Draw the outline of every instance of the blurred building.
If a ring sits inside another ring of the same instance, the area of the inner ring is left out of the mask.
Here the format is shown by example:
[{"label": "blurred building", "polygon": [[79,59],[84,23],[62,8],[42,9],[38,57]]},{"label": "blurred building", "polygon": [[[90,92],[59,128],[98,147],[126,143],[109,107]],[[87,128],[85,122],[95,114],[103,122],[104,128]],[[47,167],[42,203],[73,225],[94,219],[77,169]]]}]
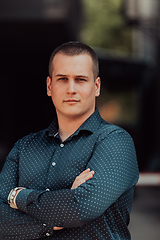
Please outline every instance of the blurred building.
[{"label": "blurred building", "polygon": [[[136,91],[137,96],[137,119],[134,124],[131,122],[125,123],[117,122],[131,134],[135,142],[137,153],[140,171],[160,171],[160,128],[159,124],[160,120],[160,69],[160,17],[159,13],[160,7],[160,0],[124,0],[124,11],[123,11],[126,22],[132,30],[133,41],[133,53],[132,58],[119,57],[105,54],[104,51],[98,52],[100,59],[100,70],[103,85],[113,93],[117,93],[117,95],[122,92]],[[113,106],[116,111],[120,111],[118,103],[114,102],[108,107],[109,111],[112,105],[112,115],[117,117],[113,111]],[[104,82],[103,81],[106,78]]]},{"label": "blurred building", "polygon": [[128,23],[132,26],[133,30],[133,51],[151,68],[152,72],[152,77],[143,79],[141,87],[141,130],[142,139],[141,145],[142,149],[141,156],[143,160],[141,164],[143,169],[153,171],[160,171],[160,124],[159,126],[160,118],[160,57],[160,0],[125,0],[125,12]]}]

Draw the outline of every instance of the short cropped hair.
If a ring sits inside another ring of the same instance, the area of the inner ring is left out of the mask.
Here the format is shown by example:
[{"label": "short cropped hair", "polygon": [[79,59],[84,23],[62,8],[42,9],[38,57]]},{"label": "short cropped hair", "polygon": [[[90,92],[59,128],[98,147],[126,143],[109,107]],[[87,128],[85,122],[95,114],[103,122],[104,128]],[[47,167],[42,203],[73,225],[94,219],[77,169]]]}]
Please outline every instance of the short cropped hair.
[{"label": "short cropped hair", "polygon": [[54,58],[57,53],[61,53],[65,55],[72,56],[84,54],[88,54],[91,58],[93,63],[93,71],[94,79],[96,79],[98,77],[99,73],[99,67],[98,58],[95,52],[92,48],[85,44],[80,42],[75,41],[69,42],[68,42],[61,45],[55,49],[51,55],[49,62],[49,75],[51,79],[53,68],[52,63]]}]

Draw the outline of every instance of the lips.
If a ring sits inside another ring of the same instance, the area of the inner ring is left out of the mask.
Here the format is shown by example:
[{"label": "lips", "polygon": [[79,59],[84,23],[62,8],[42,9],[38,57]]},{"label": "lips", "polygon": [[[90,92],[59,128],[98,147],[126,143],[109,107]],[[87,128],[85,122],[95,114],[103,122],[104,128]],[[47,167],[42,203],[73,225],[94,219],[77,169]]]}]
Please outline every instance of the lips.
[{"label": "lips", "polygon": [[77,99],[70,98],[72,99],[67,99],[63,101],[69,103],[75,103],[80,101]]}]

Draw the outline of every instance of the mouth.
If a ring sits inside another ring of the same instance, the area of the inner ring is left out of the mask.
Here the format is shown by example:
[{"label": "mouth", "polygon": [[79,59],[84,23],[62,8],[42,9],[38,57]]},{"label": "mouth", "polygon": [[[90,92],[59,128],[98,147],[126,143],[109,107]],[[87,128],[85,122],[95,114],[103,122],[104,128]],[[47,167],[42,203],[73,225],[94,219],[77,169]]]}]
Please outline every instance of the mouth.
[{"label": "mouth", "polygon": [[68,99],[64,100],[64,102],[69,103],[76,103],[80,101],[77,99],[70,98],[72,99]]}]

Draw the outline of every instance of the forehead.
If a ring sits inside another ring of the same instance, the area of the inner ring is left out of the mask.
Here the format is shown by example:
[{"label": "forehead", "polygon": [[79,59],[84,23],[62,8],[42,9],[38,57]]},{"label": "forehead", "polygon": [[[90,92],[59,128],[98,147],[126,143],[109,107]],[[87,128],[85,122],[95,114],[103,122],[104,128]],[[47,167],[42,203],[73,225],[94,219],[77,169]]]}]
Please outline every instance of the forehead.
[{"label": "forehead", "polygon": [[72,70],[73,71],[93,71],[93,62],[91,56],[87,54],[71,55],[73,56],[62,54],[64,53],[57,53],[54,57],[52,63],[52,67],[53,71],[60,71],[58,70],[68,71]]}]

